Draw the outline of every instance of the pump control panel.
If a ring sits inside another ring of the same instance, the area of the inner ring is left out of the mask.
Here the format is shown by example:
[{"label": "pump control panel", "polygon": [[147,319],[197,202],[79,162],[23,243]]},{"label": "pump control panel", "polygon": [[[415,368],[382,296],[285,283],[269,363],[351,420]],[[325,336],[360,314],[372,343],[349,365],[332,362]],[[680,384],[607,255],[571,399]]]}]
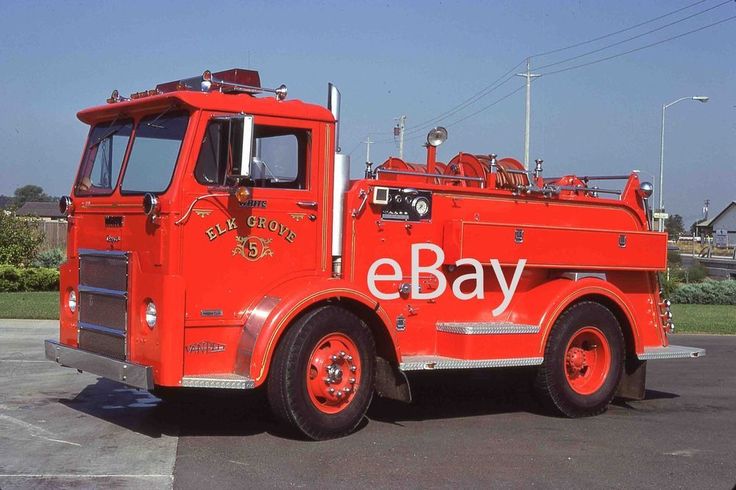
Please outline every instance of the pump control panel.
[{"label": "pump control panel", "polygon": [[430,191],[404,188],[374,187],[372,204],[382,206],[381,215],[383,220],[404,221],[425,221],[431,219],[432,207],[432,195]]}]

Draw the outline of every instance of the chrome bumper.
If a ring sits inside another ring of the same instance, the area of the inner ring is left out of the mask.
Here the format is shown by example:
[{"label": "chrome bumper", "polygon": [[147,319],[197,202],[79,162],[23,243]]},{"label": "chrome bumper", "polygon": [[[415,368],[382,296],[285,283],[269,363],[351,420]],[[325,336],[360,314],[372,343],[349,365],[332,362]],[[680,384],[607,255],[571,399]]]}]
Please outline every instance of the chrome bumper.
[{"label": "chrome bumper", "polygon": [[120,382],[133,387],[149,390],[154,389],[153,376],[153,369],[149,366],[144,366],[106,357],[101,355],[66,346],[54,341],[45,340],[45,354],[47,359],[54,361],[62,366],[74,368]]},{"label": "chrome bumper", "polygon": [[670,345],[665,347],[653,347],[645,348],[643,354],[637,354],[638,360],[678,359],[676,358],[695,358],[707,355],[705,349],[700,348],[674,345]]}]

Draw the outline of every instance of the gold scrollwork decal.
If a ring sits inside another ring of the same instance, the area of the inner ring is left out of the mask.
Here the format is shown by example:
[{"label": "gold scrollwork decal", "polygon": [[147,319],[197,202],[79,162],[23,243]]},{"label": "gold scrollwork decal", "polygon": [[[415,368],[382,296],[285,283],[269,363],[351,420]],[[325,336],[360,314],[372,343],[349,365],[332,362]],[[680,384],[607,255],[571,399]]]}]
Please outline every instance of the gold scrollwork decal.
[{"label": "gold scrollwork decal", "polygon": [[269,245],[273,239],[271,238],[267,239],[256,236],[236,236],[236,245],[232,252],[232,256],[239,255],[250,261],[256,261],[261,259],[261,258],[273,256],[273,251]]}]

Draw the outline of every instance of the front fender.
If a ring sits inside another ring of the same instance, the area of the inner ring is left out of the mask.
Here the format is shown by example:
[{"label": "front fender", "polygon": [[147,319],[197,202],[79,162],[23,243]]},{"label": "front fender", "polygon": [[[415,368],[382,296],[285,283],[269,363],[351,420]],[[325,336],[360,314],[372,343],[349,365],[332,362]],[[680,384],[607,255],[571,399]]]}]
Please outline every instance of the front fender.
[{"label": "front fender", "polygon": [[235,372],[253,379],[257,387],[265,381],[276,345],[287,328],[296,317],[315,304],[329,300],[351,299],[373,310],[382,321],[392,339],[397,358],[401,358],[391,321],[387,314],[374,298],[354,288],[353,284],[341,279],[313,277],[300,277],[282,284],[265,295],[259,301],[247,314],[238,351]]}]

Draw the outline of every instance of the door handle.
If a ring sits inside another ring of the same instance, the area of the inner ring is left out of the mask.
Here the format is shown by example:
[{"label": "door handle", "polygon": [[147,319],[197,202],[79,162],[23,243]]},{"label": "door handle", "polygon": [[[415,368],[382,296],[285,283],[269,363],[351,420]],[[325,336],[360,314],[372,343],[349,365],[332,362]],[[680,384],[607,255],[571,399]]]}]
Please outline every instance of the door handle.
[{"label": "door handle", "polygon": [[312,209],[316,209],[318,205],[319,204],[315,201],[297,201],[296,203],[299,207]]}]

